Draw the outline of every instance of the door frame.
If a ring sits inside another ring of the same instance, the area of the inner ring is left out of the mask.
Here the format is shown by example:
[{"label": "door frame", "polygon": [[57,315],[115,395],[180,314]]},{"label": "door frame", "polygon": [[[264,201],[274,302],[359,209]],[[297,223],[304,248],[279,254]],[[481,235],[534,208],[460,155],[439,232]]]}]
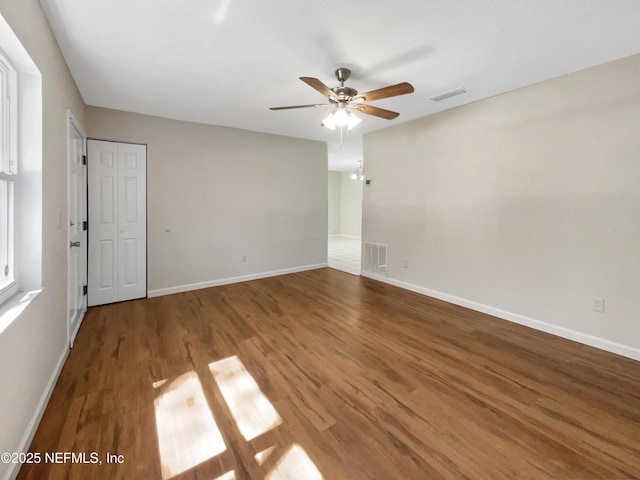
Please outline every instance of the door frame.
[{"label": "door frame", "polygon": [[[75,129],[80,135],[82,139],[82,154],[86,159],[87,151],[87,136],[84,130],[72,112],[68,107],[67,111],[67,207],[65,227],[67,231],[67,297],[67,314],[66,319],[69,348],[72,348],[75,337],[79,329],[87,309],[87,298],[84,294],[83,302],[84,312],[76,328],[72,330],[70,314],[71,308],[70,296],[71,282],[71,258],[69,245],[71,241],[71,233],[69,228],[71,213],[70,215],[71,201],[71,181],[70,156],[72,152],[69,139],[72,129]],[[84,163],[82,171],[84,189],[81,200],[83,204],[83,210],[86,217],[88,212],[87,184],[87,169],[86,162],[82,162]],[[86,240],[81,246],[81,252],[84,263],[84,281],[86,285],[88,274],[88,243]],[[83,221],[88,221],[85,217]]]}]

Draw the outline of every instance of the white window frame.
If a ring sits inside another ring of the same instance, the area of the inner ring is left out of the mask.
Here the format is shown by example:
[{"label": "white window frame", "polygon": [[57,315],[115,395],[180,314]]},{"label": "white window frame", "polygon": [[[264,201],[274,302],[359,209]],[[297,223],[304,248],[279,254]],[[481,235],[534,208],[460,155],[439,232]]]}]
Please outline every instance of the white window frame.
[{"label": "white window frame", "polygon": [[16,200],[18,196],[19,182],[17,161],[18,157],[17,146],[17,72],[0,49],[0,116],[1,121],[0,128],[0,180],[7,182],[6,221],[6,239],[0,239],[0,248],[6,248],[7,261],[5,265],[0,265],[0,304],[4,302],[19,290],[17,266],[15,251],[15,226],[14,221],[16,209]]},{"label": "white window frame", "polygon": [[13,172],[11,172],[11,161],[8,168],[3,168],[0,161],[0,170],[9,170],[2,173],[14,182],[13,203],[13,274],[15,281],[11,287],[3,286],[0,298],[0,336],[14,323],[18,320],[42,290],[43,204],[42,178],[43,154],[43,111],[42,74],[4,17],[0,13],[0,53],[3,65],[10,71],[9,108],[10,129],[8,133],[13,140],[7,147],[13,159]]}]

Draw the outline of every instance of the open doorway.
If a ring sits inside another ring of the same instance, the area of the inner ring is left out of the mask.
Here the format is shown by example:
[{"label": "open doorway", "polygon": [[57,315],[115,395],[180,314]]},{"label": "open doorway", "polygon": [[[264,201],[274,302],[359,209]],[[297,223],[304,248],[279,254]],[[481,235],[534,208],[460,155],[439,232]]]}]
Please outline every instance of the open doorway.
[{"label": "open doorway", "polygon": [[341,144],[328,144],[329,163],[328,196],[329,207],[328,216],[329,221],[328,230],[328,266],[355,275],[360,275],[361,267],[361,243],[363,184],[362,165],[362,137],[357,137]]}]

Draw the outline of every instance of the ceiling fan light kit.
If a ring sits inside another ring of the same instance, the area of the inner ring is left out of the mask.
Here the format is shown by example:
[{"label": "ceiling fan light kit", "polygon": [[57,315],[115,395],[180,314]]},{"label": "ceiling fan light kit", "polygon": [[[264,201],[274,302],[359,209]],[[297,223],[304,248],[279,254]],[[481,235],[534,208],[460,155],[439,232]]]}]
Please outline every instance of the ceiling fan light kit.
[{"label": "ceiling fan light kit", "polygon": [[366,102],[412,93],[414,89],[412,85],[406,82],[393,85],[361,94],[355,89],[344,85],[345,81],[349,78],[351,71],[346,68],[338,68],[335,72],[335,76],[340,83],[339,87],[330,88],[316,78],[310,77],[300,77],[300,79],[326,97],[330,103],[325,104],[300,105],[281,107],[271,107],[271,110],[279,110],[330,106],[334,107],[327,117],[322,121],[322,125],[334,131],[336,127],[346,127],[350,130],[360,123],[361,119],[355,115],[354,111],[390,120],[398,117],[399,113],[368,105]]},{"label": "ceiling fan light kit", "polygon": [[335,108],[322,122],[323,125],[331,130],[335,130],[336,127],[342,127],[347,126],[349,130],[358,125],[362,120],[354,114],[348,107],[338,104]]},{"label": "ceiling fan light kit", "polygon": [[351,112],[350,111],[349,116],[347,121],[347,125],[349,129],[353,128],[361,122],[361,119]]}]

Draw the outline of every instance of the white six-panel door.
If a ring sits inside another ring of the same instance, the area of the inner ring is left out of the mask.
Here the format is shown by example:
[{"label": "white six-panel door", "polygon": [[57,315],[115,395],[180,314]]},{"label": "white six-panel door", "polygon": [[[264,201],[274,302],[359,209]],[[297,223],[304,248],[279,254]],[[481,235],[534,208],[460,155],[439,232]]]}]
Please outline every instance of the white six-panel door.
[{"label": "white six-panel door", "polygon": [[146,286],[146,146],[142,145],[90,140],[88,144],[89,249],[88,304],[92,306],[145,297],[147,293]]},{"label": "white six-panel door", "polygon": [[73,346],[73,341],[78,330],[87,308],[87,297],[83,288],[87,283],[87,232],[83,225],[87,218],[87,186],[86,167],[83,162],[86,135],[69,110],[68,117],[68,212],[68,239],[69,243],[68,262],[68,319],[67,332],[69,344]]}]

